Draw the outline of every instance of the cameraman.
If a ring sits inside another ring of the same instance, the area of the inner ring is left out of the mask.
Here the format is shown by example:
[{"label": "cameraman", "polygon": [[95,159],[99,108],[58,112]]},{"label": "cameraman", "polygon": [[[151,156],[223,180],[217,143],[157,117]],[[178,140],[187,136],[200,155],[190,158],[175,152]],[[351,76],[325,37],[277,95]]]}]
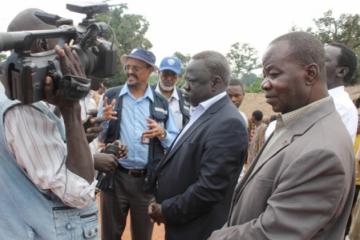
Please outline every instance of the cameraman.
[{"label": "cameraman", "polygon": [[[97,153],[96,150],[97,141],[92,141],[97,137],[98,133],[102,130],[101,121],[102,120],[116,119],[116,112],[112,111],[113,107],[111,104],[105,107],[101,117],[94,117],[94,113],[92,114],[86,103],[86,97],[80,100],[81,112],[81,118],[84,123],[83,125],[85,129],[86,136],[93,154],[95,169],[103,173],[110,173],[116,169],[117,165],[117,158],[113,154]],[[59,22],[68,22],[69,20],[43,11],[35,8],[31,8],[25,10],[18,14],[14,20],[9,24],[8,29],[9,32],[17,31],[36,30],[44,30],[55,29],[56,20]],[[32,53],[36,53],[52,49],[59,40],[51,38],[52,39],[37,39],[32,46],[31,51]],[[98,90],[100,87],[103,79],[91,77],[91,90]],[[58,117],[61,115],[56,107],[48,103],[42,101],[36,104],[52,109]],[[127,152],[126,146],[122,145],[118,148],[117,156],[126,156]]]},{"label": "cameraman", "polygon": [[[24,105],[17,101],[10,100],[0,91],[0,192],[0,220],[1,238],[18,240],[27,239],[77,239],[97,239],[97,211],[94,200],[94,193],[96,182],[94,178],[94,164],[82,124],[80,113],[80,105],[78,101],[72,101],[61,99],[56,95],[52,78],[46,77],[44,84],[45,101],[58,107],[63,118],[63,123],[41,101],[30,105]],[[76,54],[66,44],[63,49],[56,47],[55,49],[59,59],[63,75],[71,75],[76,77],[85,78],[84,71]],[[8,30],[20,30],[15,28],[21,23],[32,25],[34,30],[38,26],[44,27],[44,23],[38,19],[35,13],[43,11],[33,9],[29,9],[18,14],[9,26]],[[31,50],[37,51],[46,50],[42,40],[41,45],[37,41]],[[51,43],[47,41],[47,48],[51,49]]]}]

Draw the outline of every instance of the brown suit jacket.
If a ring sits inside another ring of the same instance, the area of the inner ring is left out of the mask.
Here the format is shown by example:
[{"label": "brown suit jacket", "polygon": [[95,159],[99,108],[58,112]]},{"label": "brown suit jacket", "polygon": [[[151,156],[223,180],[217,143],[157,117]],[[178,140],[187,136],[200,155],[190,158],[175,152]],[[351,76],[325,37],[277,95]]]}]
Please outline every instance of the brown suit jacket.
[{"label": "brown suit jacket", "polygon": [[234,194],[230,213],[227,224],[220,230],[214,232],[209,239],[223,240],[228,239],[251,240],[259,239],[294,240],[316,239],[337,240],[344,238],[344,231],[351,209],[355,185],[354,180],[354,158],[351,139],[334,106],[332,99],[328,98],[326,101],[317,106],[310,109],[299,118],[288,125],[286,133],[273,144],[271,149],[262,153],[255,159],[254,164],[237,187]]}]

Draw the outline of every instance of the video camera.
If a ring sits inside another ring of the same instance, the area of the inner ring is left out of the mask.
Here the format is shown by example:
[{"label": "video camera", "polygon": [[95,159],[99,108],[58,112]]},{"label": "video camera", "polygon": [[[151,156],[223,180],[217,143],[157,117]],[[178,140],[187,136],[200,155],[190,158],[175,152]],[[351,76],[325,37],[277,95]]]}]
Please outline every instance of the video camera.
[{"label": "video camera", "polygon": [[117,66],[117,50],[115,44],[104,39],[104,37],[110,27],[105,23],[95,21],[94,16],[97,13],[101,13],[109,10],[108,4],[97,4],[81,6],[79,5],[67,4],[67,9],[74,12],[83,13],[87,15],[77,27],[72,26],[72,20],[61,18],[57,15],[47,14],[45,12],[41,19],[56,26],[57,28],[49,30],[24,31],[0,33],[0,51],[14,50],[4,63],[2,71],[5,79],[5,86],[8,90],[8,97],[12,99],[17,99],[26,104],[38,101],[44,99],[44,80],[46,75],[51,76],[54,80],[56,90],[64,99],[73,100],[77,100],[87,95],[90,89],[90,81],[86,79],[75,78],[70,76],[63,76],[62,74],[58,57],[54,50],[50,50],[36,53],[31,53],[31,49],[35,41],[45,41],[55,39],[58,45],[74,42],[73,48],[78,55],[88,77],[104,78],[114,76]]}]

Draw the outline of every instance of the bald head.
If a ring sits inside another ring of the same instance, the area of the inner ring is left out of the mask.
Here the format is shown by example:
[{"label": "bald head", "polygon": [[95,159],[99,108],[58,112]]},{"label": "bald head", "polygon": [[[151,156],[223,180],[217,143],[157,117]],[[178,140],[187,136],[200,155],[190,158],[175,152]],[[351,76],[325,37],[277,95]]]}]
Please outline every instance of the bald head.
[{"label": "bald head", "polygon": [[324,47],[321,41],[319,40],[313,35],[307,32],[290,32],[279,37],[273,40],[270,45],[277,43],[281,41],[286,41],[289,45],[291,53],[288,57],[292,60],[297,62],[302,65],[307,65],[313,63],[317,64],[319,67],[319,77],[322,81],[326,82],[325,72],[325,56]]}]

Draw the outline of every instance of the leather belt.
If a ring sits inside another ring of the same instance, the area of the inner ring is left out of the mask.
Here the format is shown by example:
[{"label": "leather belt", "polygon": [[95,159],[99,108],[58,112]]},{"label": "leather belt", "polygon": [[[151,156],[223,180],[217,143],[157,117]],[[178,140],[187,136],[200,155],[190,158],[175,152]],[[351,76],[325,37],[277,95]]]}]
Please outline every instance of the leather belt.
[{"label": "leather belt", "polygon": [[76,208],[68,206],[64,206],[66,205],[62,206],[54,207],[52,208],[54,211],[65,210],[71,210],[76,209]]},{"label": "leather belt", "polygon": [[143,177],[145,176],[147,171],[145,170],[147,169],[127,169],[123,167],[120,165],[119,164],[118,168],[120,171],[125,173],[130,176],[135,177]]}]

